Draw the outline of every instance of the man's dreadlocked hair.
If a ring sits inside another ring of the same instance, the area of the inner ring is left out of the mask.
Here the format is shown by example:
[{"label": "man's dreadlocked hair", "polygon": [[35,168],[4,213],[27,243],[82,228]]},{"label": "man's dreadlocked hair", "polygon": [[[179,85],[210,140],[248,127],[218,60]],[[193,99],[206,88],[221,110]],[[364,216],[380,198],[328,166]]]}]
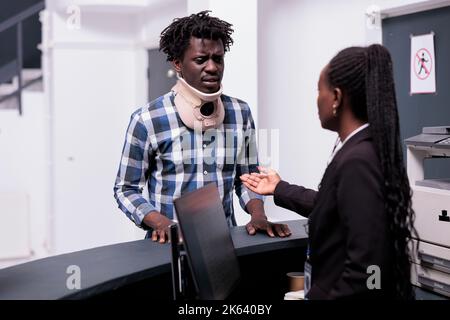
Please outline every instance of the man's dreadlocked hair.
[{"label": "man's dreadlocked hair", "polygon": [[396,297],[400,299],[414,299],[414,293],[410,281],[410,256],[411,252],[408,246],[412,236],[418,236],[413,224],[415,215],[411,207],[411,190],[404,165],[399,130],[399,121],[396,100],[391,56],[386,48],[380,45],[372,45],[368,47],[350,47],[339,52],[330,62],[328,68],[328,80],[331,86],[339,88],[348,95],[353,114],[359,119],[370,124],[370,130],[378,156],[380,160],[384,179],[384,188],[383,192],[386,212],[390,226],[390,236],[393,241],[394,276],[396,289]]},{"label": "man's dreadlocked hair", "polygon": [[163,51],[167,56],[167,61],[171,61],[182,58],[189,45],[191,37],[201,38],[215,40],[221,39],[225,50],[228,51],[233,42],[231,35],[233,32],[232,25],[215,17],[209,16],[209,9],[186,17],[174,19],[172,23],[161,32],[160,41],[160,51]]}]

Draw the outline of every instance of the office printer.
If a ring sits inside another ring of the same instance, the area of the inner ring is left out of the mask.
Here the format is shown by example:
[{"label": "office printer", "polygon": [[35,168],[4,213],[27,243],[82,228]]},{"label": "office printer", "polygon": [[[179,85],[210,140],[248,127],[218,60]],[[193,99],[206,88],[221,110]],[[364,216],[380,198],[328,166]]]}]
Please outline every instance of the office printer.
[{"label": "office printer", "polygon": [[450,126],[447,127],[424,127],[421,134],[405,140],[407,148],[407,171],[411,187],[413,192],[412,203],[415,214],[415,226],[418,232],[418,239],[413,239],[414,245],[418,242],[419,249],[413,258],[411,278],[413,284],[450,297],[450,177],[444,177],[437,179],[424,179],[424,161],[428,158],[447,158],[450,166]]}]

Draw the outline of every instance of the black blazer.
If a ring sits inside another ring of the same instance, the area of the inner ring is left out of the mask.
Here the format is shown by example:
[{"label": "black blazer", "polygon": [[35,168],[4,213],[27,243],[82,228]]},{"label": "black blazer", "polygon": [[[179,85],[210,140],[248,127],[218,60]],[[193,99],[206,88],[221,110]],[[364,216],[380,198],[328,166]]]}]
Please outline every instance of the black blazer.
[{"label": "black blazer", "polygon": [[[378,158],[370,135],[369,128],[365,128],[350,138],[336,154],[324,173],[318,192],[281,181],[275,189],[274,198],[275,204],[308,217],[309,228],[310,261],[312,268],[312,283],[307,298],[314,299],[358,298],[391,297],[393,292],[392,265],[392,249],[388,222],[385,212],[382,187],[383,179],[380,162]],[[374,272],[366,268],[372,265],[379,266],[381,273],[381,289],[368,290],[367,281],[373,283],[371,276]]]}]

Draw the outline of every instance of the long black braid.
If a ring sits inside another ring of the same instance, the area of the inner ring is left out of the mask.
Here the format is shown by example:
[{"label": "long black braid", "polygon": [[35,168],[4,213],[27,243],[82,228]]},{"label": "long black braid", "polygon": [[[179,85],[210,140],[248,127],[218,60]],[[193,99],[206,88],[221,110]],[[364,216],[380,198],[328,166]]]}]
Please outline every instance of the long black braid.
[{"label": "long black braid", "polygon": [[186,17],[174,19],[172,23],[161,32],[160,39],[160,51],[163,51],[167,56],[167,61],[171,61],[182,58],[189,45],[190,39],[192,37],[216,40],[221,39],[225,50],[228,51],[233,42],[231,35],[234,31],[231,24],[218,18],[209,16],[209,10],[206,10]]},{"label": "long black braid", "polygon": [[411,267],[410,258],[411,250],[409,246],[412,236],[417,237],[417,232],[413,225],[415,216],[411,206],[411,191],[403,160],[402,147],[400,140],[400,132],[391,56],[386,48],[380,45],[372,45],[368,47],[350,47],[339,52],[330,62],[328,68],[328,81],[334,87],[338,87],[349,96],[351,108],[355,116],[362,121],[368,121],[370,125],[370,130],[381,165],[384,178],[384,196],[386,213],[388,217],[393,245],[395,266],[393,275],[396,282],[396,294],[398,299],[414,299],[414,293],[410,280]]}]

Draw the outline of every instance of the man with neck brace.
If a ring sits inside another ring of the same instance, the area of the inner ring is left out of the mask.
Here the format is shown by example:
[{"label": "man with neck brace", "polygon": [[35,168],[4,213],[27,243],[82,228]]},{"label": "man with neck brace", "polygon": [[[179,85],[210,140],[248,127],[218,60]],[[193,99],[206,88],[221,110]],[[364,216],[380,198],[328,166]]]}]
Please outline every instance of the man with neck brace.
[{"label": "man with neck brace", "polygon": [[[238,178],[243,174],[258,171],[254,124],[249,107],[245,102],[222,94],[222,80],[224,68],[224,56],[233,42],[231,24],[209,15],[207,10],[187,17],[176,19],[161,33],[160,50],[164,52],[178,74],[178,81],[171,91],[137,110],[131,116],[114,191],[119,207],[136,225],[149,231],[147,237],[164,244],[168,239],[168,226],[177,220],[173,200],[186,193],[210,183],[217,185],[229,226],[236,225],[233,208],[233,188],[235,190],[242,208],[252,216],[246,228],[251,236],[258,231],[265,232],[270,236],[288,237],[291,233],[287,225],[268,222],[264,211],[263,198],[247,189]],[[144,198],[142,191],[147,184],[149,199]]]}]

